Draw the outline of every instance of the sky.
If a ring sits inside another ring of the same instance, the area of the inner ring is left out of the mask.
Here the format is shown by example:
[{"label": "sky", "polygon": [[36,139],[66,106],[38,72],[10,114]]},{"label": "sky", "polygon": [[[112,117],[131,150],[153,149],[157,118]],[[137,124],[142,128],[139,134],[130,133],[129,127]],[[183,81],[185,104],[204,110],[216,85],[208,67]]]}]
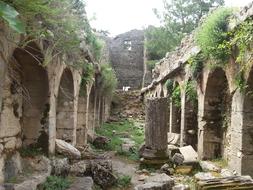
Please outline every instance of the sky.
[{"label": "sky", "polygon": [[[152,25],[159,26],[159,21],[156,17],[153,12],[153,8],[156,8],[161,11],[163,6],[162,1],[164,0],[85,0],[87,6],[86,9],[92,27],[101,30],[105,30],[109,31],[111,36],[114,36],[128,31],[134,29],[141,29],[148,25]],[[227,6],[242,6],[246,5],[253,0],[225,0]]]}]

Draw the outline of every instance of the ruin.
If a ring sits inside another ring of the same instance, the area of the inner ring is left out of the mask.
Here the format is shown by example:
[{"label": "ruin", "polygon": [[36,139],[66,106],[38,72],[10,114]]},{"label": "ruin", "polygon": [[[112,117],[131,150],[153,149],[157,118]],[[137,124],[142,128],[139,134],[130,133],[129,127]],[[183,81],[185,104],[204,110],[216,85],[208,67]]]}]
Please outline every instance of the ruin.
[{"label": "ruin", "polygon": [[[174,106],[172,100],[169,106],[170,121],[168,127],[170,133],[180,133],[180,146],[191,145],[198,153],[200,159],[209,160],[221,158],[227,161],[230,169],[235,171],[241,175],[249,175],[253,176],[252,148],[251,144],[252,140],[252,97],[249,95],[252,88],[252,63],[245,74],[247,87],[245,93],[235,86],[236,74],[240,69],[241,65],[237,65],[235,57],[231,56],[226,67],[211,68],[209,63],[204,63],[202,71],[198,74],[197,79],[192,74],[189,62],[191,57],[200,53],[201,51],[194,41],[193,34],[191,34],[182,41],[180,47],[176,50],[167,54],[156,66],[153,72],[153,80],[151,84],[141,90],[144,99],[166,97],[171,100],[173,96],[167,88],[166,80],[173,81],[174,90],[178,84],[180,91],[180,106]],[[252,17],[252,4],[246,8],[242,9],[237,16],[235,23],[231,23],[230,30],[237,30],[237,26],[241,24]],[[189,81],[191,81],[195,78],[196,82],[197,98],[197,105],[194,105],[187,100],[187,93],[186,87]],[[237,53],[232,51],[231,55],[235,55]]]}]

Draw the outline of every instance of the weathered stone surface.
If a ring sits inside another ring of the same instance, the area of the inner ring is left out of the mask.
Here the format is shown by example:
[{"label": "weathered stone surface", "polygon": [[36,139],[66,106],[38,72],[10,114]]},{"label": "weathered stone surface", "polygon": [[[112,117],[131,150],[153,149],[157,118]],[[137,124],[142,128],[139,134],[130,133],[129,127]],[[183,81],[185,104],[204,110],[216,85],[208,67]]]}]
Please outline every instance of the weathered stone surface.
[{"label": "weathered stone surface", "polygon": [[155,175],[150,177],[146,179],[144,184],[138,185],[135,188],[135,190],[171,190],[174,185],[174,180],[167,175],[165,174],[157,174]]},{"label": "weathered stone surface", "polygon": [[93,141],[93,145],[97,148],[101,148],[101,149],[106,147],[110,141],[110,139],[104,136],[96,136]]},{"label": "weathered stone surface", "polygon": [[194,176],[196,180],[204,180],[213,179],[216,177],[210,172],[200,172],[194,175]]},{"label": "weathered stone surface", "polygon": [[70,166],[67,158],[62,158],[64,159],[58,158],[53,158],[51,162],[52,166],[52,174],[58,176],[66,176],[68,175],[70,170]]},{"label": "weathered stone surface", "polygon": [[172,175],[174,173],[174,169],[168,164],[167,163],[165,164],[160,168],[160,172],[163,173],[167,174],[168,175]]},{"label": "weathered stone surface", "polygon": [[190,190],[190,187],[187,185],[180,184],[175,186],[171,189],[174,190]]},{"label": "weathered stone surface", "polygon": [[78,177],[83,176],[84,176],[87,169],[87,162],[85,161],[79,161],[81,162],[74,163],[74,164],[70,166],[70,174],[76,176],[80,176]]},{"label": "weathered stone surface", "polygon": [[183,155],[184,159],[184,163],[192,163],[196,162],[194,163],[198,162],[198,156],[197,152],[193,149],[193,147],[189,145],[189,146],[180,147],[179,150],[182,155]]},{"label": "weathered stone surface", "polygon": [[168,133],[168,144],[175,145],[179,145],[180,143],[180,134],[176,133]]},{"label": "weathered stone surface", "polygon": [[67,156],[71,158],[73,158],[77,159],[81,158],[81,154],[80,151],[78,151],[75,147],[68,143],[62,140],[58,139],[56,139],[56,150],[57,152]]},{"label": "weathered stone surface", "polygon": [[180,165],[184,163],[184,156],[183,155],[179,153],[175,153],[171,160],[172,160],[172,162],[178,165]]},{"label": "weathered stone surface", "polygon": [[106,189],[106,188],[110,187],[114,184],[115,184],[117,179],[112,172],[105,167],[104,167],[97,163],[93,162],[91,166],[91,170],[92,176],[93,178],[95,183],[102,187]]},{"label": "weathered stone surface", "polygon": [[211,162],[207,161],[200,161],[199,163],[203,171],[210,172],[208,171],[219,172],[221,171],[221,168],[220,168]]},{"label": "weathered stone surface", "polygon": [[90,177],[79,177],[81,178],[76,178],[73,183],[68,190],[93,190],[93,184],[94,186],[93,179]]},{"label": "weathered stone surface", "polygon": [[128,138],[121,138],[121,139],[123,142],[121,146],[122,150],[126,152],[131,151],[133,151],[134,150],[135,142]]}]

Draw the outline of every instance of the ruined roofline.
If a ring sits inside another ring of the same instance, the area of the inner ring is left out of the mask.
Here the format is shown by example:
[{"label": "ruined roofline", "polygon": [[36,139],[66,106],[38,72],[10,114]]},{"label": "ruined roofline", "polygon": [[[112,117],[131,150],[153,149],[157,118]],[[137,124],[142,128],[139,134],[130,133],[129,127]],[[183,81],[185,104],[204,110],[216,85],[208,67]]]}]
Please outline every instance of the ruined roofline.
[{"label": "ruined roofline", "polygon": [[[175,49],[177,50],[170,52],[168,52],[165,57],[158,62],[155,67],[154,72],[156,72],[159,74],[158,77],[152,80],[151,84],[146,87],[142,88],[141,93],[142,94],[144,94],[150,90],[155,88],[158,84],[164,82],[168,79],[176,72],[185,66],[191,56],[196,55],[202,50],[198,47],[194,41],[194,30],[191,34],[186,36],[181,42],[180,46]],[[246,20],[251,17],[253,17],[253,1],[246,6],[242,8],[231,16],[229,24],[229,30],[233,30]],[[162,72],[159,71],[164,71]]]}]

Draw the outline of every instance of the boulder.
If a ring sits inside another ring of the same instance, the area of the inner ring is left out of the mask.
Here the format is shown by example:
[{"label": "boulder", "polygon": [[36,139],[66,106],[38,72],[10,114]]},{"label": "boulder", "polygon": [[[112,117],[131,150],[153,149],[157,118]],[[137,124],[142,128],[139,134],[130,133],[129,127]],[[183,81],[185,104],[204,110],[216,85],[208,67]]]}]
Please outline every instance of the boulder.
[{"label": "boulder", "polygon": [[105,189],[108,188],[112,186],[116,183],[117,179],[114,175],[110,169],[106,168],[108,166],[105,166],[105,167],[97,163],[93,162],[91,164],[91,171],[94,182]]},{"label": "boulder", "polygon": [[177,165],[182,165],[184,162],[184,156],[183,155],[179,153],[175,153],[173,157],[172,158],[172,162],[176,164]]},{"label": "boulder", "polygon": [[220,172],[221,170],[221,168],[220,168],[213,163],[208,161],[200,161],[199,163],[203,171],[207,172],[211,171],[209,172]]},{"label": "boulder", "polygon": [[183,155],[184,159],[184,163],[194,163],[198,162],[198,155],[196,151],[195,151],[191,145],[188,146],[180,147],[179,150],[182,155]]},{"label": "boulder", "polygon": [[93,144],[96,148],[103,149],[107,146],[110,141],[110,139],[104,136],[96,136],[93,141]]},{"label": "boulder", "polygon": [[171,190],[174,185],[174,180],[167,175],[165,174],[156,174],[146,179],[144,184],[138,185],[135,188],[135,190]]},{"label": "boulder", "polygon": [[66,156],[70,158],[76,159],[80,159],[81,158],[81,154],[79,150],[78,150],[73,146],[70,144],[60,139],[56,139],[56,150],[57,152]]},{"label": "boulder", "polygon": [[84,176],[87,169],[87,162],[85,161],[79,161],[81,162],[74,163],[74,164],[70,166],[70,174],[74,176],[78,176],[80,177]]},{"label": "boulder", "polygon": [[165,164],[161,167],[160,172],[163,173],[164,173],[168,175],[172,175],[174,173],[174,169],[168,164]]},{"label": "boulder", "polygon": [[51,162],[52,168],[52,175],[60,176],[64,176],[64,177],[68,175],[70,170],[70,166],[67,158],[62,158],[64,159],[58,158],[53,158]]}]

